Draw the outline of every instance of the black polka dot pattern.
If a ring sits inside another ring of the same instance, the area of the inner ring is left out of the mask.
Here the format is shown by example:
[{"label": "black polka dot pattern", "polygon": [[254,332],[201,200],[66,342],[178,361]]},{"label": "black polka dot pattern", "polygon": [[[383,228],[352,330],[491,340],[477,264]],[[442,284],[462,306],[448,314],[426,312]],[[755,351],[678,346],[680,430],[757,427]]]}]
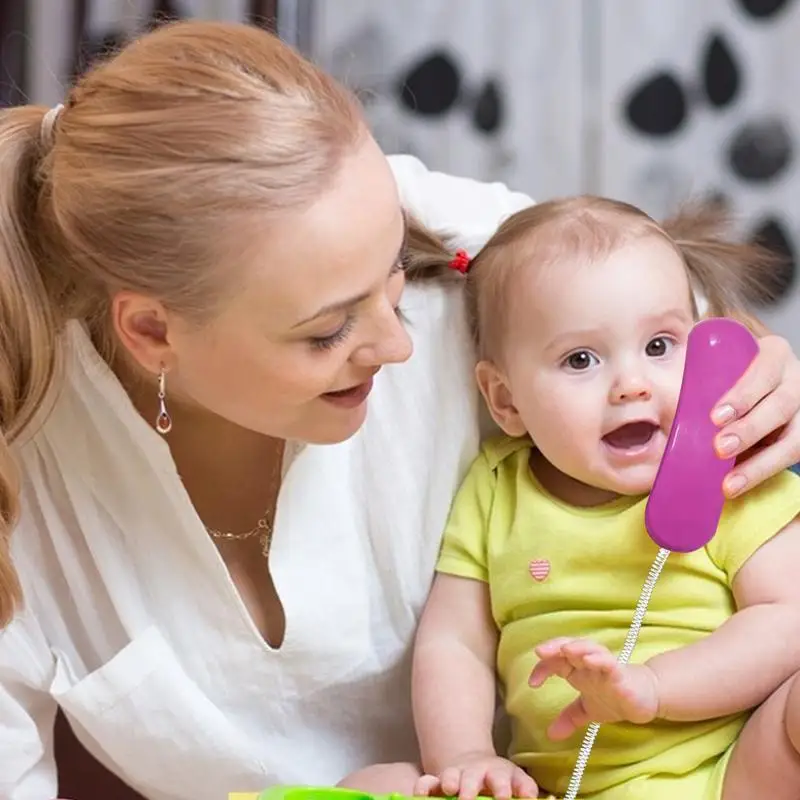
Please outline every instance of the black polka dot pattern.
[{"label": "black polka dot pattern", "polygon": [[396,83],[395,92],[401,106],[412,115],[428,118],[444,116],[458,110],[464,112],[468,121],[477,132],[492,136],[499,133],[505,122],[505,102],[503,85],[497,80],[491,77],[473,89],[466,84],[461,69],[453,57],[444,51],[436,50],[427,53],[404,72]]},{"label": "black polka dot pattern", "polygon": [[445,52],[435,52],[429,54],[409,71],[399,82],[399,98],[402,105],[411,112],[423,116],[437,116],[449,112],[458,100],[461,88],[461,78],[459,69],[451,57]]},{"label": "black polka dot pattern", "polygon": [[791,135],[785,123],[779,119],[764,119],[743,124],[735,131],[730,145],[728,157],[730,166],[734,173],[743,180],[758,183],[772,181],[784,173],[792,158],[792,144]]},{"label": "black polka dot pattern", "polygon": [[790,5],[791,0],[737,0],[738,4],[746,14],[755,19],[761,20],[773,17],[783,11],[786,7]]},{"label": "black polka dot pattern", "polygon": [[724,108],[731,104],[736,98],[740,91],[741,83],[740,71],[729,46],[721,34],[715,34],[710,37],[706,46],[703,61],[703,86],[707,100],[713,107]]},{"label": "black polka dot pattern", "polygon": [[676,133],[684,124],[687,118],[687,102],[685,92],[679,81],[671,74],[662,72],[645,79],[632,93],[625,105],[625,115],[630,125],[637,131],[646,135],[661,137]]},{"label": "black polka dot pattern", "polygon": [[494,133],[502,127],[504,106],[503,102],[502,89],[499,83],[493,80],[488,80],[484,85],[478,95],[473,112],[473,119],[476,129],[488,134]]},{"label": "black polka dot pattern", "polygon": [[[635,83],[622,103],[625,121],[634,134],[655,141],[682,134],[694,116],[723,110],[733,111],[746,91],[746,68],[725,30],[713,29],[708,31],[699,51],[696,75],[683,75],[665,69],[657,74],[645,74]],[[731,178],[752,190],[766,190],[787,176],[794,161],[793,133],[787,121],[776,113],[765,114],[733,122],[725,140],[719,143],[719,157]],[[795,287],[795,248],[792,241],[793,232],[787,221],[768,213],[752,222],[751,238],[772,250],[777,256],[774,290],[770,297],[751,298],[760,304],[780,303]],[[729,0],[751,19],[766,22],[774,20],[791,4],[789,0]],[[724,192],[712,187],[705,192],[706,200],[736,214],[736,190],[735,185]]]}]

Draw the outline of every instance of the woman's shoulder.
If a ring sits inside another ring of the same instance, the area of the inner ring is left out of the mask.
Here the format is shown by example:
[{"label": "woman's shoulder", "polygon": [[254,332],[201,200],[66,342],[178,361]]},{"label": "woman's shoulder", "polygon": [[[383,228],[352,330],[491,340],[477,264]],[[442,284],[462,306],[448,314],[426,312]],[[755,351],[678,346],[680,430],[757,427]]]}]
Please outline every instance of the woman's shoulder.
[{"label": "woman's shoulder", "polygon": [[474,253],[485,243],[504,219],[522,208],[532,205],[533,201],[528,195],[510,189],[501,182],[485,182],[428,169],[419,159],[408,155],[393,155],[388,158],[397,182],[402,204],[423,224],[432,230],[450,235],[459,245]]}]

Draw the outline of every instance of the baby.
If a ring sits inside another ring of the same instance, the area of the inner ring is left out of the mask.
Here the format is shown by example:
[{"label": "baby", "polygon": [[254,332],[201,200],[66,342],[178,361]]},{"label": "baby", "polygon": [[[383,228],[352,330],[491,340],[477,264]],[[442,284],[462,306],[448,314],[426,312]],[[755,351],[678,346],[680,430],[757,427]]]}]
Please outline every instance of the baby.
[{"label": "baby", "polygon": [[[724,242],[707,217],[691,215],[663,227],[633,206],[601,198],[581,197],[537,205],[510,218],[472,261],[461,252],[449,264],[464,273],[480,359],[475,375],[490,413],[505,435],[486,441],[454,501],[431,593],[420,624],[414,659],[413,703],[424,771],[417,791],[473,798],[480,793],[502,797],[564,794],[587,723],[603,722],[584,777],[581,796],[601,800],[751,800],[800,798],[800,633],[800,479],[788,472],[727,503],[716,535],[702,551],[671,555],[656,587],[630,666],[616,663],[643,583],[658,549],[645,531],[644,512],[676,409],[688,335],[698,315],[693,292],[703,295],[710,315],[740,314],[743,282],[762,282],[757,250]],[[495,751],[493,731],[498,686],[513,734],[507,759]],[[437,264],[437,242],[417,242],[416,261],[427,269]]]}]

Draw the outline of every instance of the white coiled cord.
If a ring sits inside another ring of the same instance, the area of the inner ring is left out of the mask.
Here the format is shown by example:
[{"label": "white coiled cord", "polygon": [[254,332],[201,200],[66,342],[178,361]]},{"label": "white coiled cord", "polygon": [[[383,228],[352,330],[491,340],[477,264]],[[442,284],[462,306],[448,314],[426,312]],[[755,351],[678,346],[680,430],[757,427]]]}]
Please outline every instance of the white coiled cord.
[{"label": "white coiled cord", "polygon": [[[627,664],[634,650],[653,591],[665,563],[671,551],[661,548],[649,572],[641,592],[624,645],[617,659],[620,664]],[[587,764],[601,724],[592,722],[588,727],[579,751],[576,763],[568,785],[564,800],[576,800]]]}]

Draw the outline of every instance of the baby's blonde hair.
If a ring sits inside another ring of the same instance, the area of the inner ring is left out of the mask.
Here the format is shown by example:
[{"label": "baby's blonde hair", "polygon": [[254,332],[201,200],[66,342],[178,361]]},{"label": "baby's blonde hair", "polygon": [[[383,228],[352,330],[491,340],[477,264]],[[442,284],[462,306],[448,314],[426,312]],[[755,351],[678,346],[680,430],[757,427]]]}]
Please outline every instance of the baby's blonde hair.
[{"label": "baby's blonde hair", "polygon": [[[521,270],[546,268],[560,262],[602,258],[630,241],[647,236],[657,236],[674,248],[684,263],[691,286],[703,296],[708,306],[706,316],[730,316],[740,319],[759,333],[764,330],[747,309],[748,299],[769,297],[777,277],[774,267],[776,259],[769,251],[754,244],[738,243],[726,237],[727,221],[719,209],[713,206],[689,206],[662,225],[634,205],[602,197],[584,195],[549,201],[526,208],[509,217],[470,262],[466,278],[468,301],[475,342],[480,358],[497,359],[500,354],[514,288],[514,280]],[[411,230],[408,273],[412,280],[449,274],[451,280],[462,277],[448,267],[453,251],[445,236],[438,236],[413,225]]]},{"label": "baby's blonde hair", "polygon": [[183,22],[149,33],[91,71],[71,91],[60,114],[33,105],[0,110],[0,626],[7,625],[21,599],[20,583],[10,557],[8,539],[19,514],[18,479],[9,448],[44,403],[58,369],[61,328],[67,319],[84,320],[107,359],[114,342],[109,329],[109,301],[121,289],[147,294],[190,320],[206,320],[236,284],[234,247],[245,221],[264,227],[282,213],[309,205],[333,180],[346,153],[357,145],[365,131],[361,110],[353,95],[272,35],[258,28],[235,24]]}]

